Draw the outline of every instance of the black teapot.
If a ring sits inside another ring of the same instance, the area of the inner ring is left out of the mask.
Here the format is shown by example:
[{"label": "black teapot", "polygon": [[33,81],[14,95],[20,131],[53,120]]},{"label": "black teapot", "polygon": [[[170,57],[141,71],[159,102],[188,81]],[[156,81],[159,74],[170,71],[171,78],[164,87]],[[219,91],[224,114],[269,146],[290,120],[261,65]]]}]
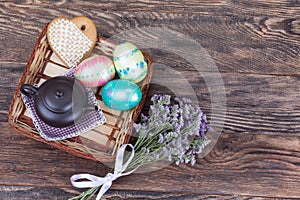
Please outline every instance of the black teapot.
[{"label": "black teapot", "polygon": [[29,97],[34,98],[34,107],[39,118],[44,122],[49,125],[54,127],[61,128],[67,127],[76,123],[81,117],[89,112],[98,110],[97,106],[88,104],[88,95],[83,85],[78,81],[73,78],[63,76],[59,76],[50,79],[41,84],[39,88],[32,85],[26,84],[21,85],[21,92],[25,95]]}]

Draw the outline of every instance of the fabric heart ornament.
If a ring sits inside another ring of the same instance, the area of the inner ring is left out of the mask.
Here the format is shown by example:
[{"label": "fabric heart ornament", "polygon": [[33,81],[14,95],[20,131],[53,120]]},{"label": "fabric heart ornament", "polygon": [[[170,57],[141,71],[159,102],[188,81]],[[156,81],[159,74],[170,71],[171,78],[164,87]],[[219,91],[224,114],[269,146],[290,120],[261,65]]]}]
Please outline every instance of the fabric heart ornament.
[{"label": "fabric heart ornament", "polygon": [[97,39],[97,34],[96,27],[93,21],[89,18],[82,16],[71,19],[64,17],[60,17],[56,18],[50,22],[47,28],[47,36],[48,42],[51,48],[56,54],[67,66],[72,67],[76,67],[81,61],[89,56],[93,49],[96,43]]}]

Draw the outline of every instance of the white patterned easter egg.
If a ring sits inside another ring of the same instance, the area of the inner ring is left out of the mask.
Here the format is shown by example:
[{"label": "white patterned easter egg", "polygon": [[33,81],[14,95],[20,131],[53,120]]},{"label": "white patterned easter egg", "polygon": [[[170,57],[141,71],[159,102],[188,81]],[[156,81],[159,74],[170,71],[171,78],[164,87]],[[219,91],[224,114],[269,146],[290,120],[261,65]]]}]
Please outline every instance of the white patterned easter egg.
[{"label": "white patterned easter egg", "polygon": [[76,69],[74,76],[77,79],[83,84],[87,86],[92,87],[102,86],[110,80],[114,78],[115,74],[115,69],[112,60],[107,57],[103,56],[97,56],[99,55],[88,58],[81,63],[80,63]]},{"label": "white patterned easter egg", "polygon": [[146,77],[148,69],[147,63],[142,53],[136,46],[131,43],[127,42],[117,45],[113,53],[113,59],[117,73],[121,79],[124,79],[137,83],[141,81]]}]

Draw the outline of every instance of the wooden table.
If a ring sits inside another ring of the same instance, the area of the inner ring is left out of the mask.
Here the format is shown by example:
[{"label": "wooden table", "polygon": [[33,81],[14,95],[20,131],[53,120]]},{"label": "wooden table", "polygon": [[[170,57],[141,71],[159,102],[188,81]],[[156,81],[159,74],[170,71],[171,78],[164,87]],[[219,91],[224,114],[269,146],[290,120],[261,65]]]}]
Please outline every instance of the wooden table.
[{"label": "wooden table", "polygon": [[[58,16],[69,16],[86,15],[95,21],[99,34],[108,37],[131,28],[152,26],[169,28],[190,37],[202,45],[216,63],[225,84],[227,100],[227,114],[223,132],[216,146],[205,158],[197,160],[198,164],[193,167],[183,165],[179,167],[172,165],[156,172],[137,174],[121,178],[115,182],[105,197],[112,199],[240,199],[300,198],[300,57],[300,1],[270,1],[266,0],[254,1],[213,0],[209,1],[132,1],[128,2],[115,0],[96,3],[89,1],[76,1],[72,2],[58,1],[22,1],[21,5],[8,0],[0,2],[0,40],[1,44],[0,55],[1,74],[0,79],[1,92],[0,109],[0,149],[0,199],[66,199],[75,195],[84,190],[75,189],[70,185],[69,177],[76,173],[85,172],[98,175],[105,175],[110,169],[98,162],[75,157],[49,146],[27,138],[11,129],[7,122],[8,111],[12,96],[39,34],[46,23]],[[179,59],[172,54],[153,49],[148,51],[157,63],[167,65],[184,74],[194,88],[203,109],[210,114],[209,92],[197,86],[197,76],[188,76],[195,73],[195,68],[191,67],[188,61]],[[160,87],[151,86],[149,94],[156,92]]]}]

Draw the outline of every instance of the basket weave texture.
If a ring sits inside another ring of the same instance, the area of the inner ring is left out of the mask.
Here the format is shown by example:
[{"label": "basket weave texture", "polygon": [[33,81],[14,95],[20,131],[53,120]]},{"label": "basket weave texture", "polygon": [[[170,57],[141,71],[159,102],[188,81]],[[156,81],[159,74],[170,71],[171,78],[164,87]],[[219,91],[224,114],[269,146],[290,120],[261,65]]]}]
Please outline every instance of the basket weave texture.
[{"label": "basket weave texture", "polygon": [[[136,122],[143,106],[150,83],[153,71],[153,61],[148,55],[144,54],[145,57],[148,63],[148,72],[147,76],[142,82],[138,84],[142,90],[143,94],[142,100],[135,109],[127,111],[120,111],[112,110],[105,106],[102,101],[100,88],[94,88],[95,95],[106,119],[106,123],[76,137],[58,141],[47,141],[40,136],[32,121],[30,114],[27,112],[21,96],[20,88],[22,84],[39,84],[53,77],[61,75],[69,69],[52,51],[47,41],[46,35],[47,25],[42,31],[40,35],[24,72],[21,78],[17,89],[12,100],[9,112],[9,123],[14,129],[30,138],[49,144],[76,156],[104,162],[112,162],[116,151],[122,144],[127,143],[131,135],[133,122]],[[116,44],[103,37],[99,36],[93,53],[101,54],[112,58],[112,54]]]}]

